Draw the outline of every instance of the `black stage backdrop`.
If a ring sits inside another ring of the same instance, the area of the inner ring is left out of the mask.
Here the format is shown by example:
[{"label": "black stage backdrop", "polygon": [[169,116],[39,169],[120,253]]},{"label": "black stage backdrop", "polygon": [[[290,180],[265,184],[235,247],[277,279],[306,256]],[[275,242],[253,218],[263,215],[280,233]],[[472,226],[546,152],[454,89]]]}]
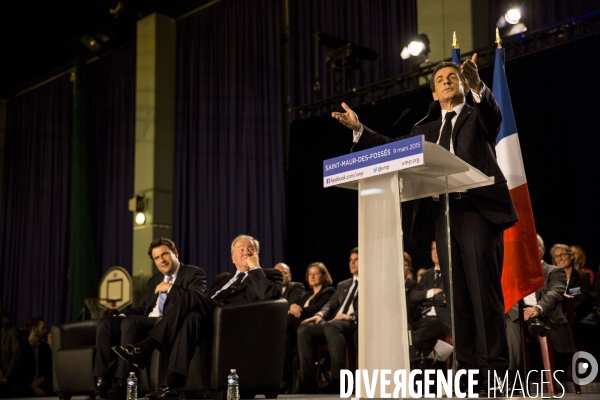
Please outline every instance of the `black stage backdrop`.
[{"label": "black stage backdrop", "polygon": [[135,97],[135,65],[136,47],[133,42],[119,50],[88,65],[87,72],[89,83],[89,130],[94,149],[92,174],[93,184],[93,194],[92,198],[94,211],[93,228],[97,262],[97,270],[99,279],[111,266],[122,266],[131,273],[132,261],[133,216],[128,207],[128,201],[132,196],[134,189]]},{"label": "black stage backdrop", "polygon": [[69,174],[69,147],[70,141],[72,88],[68,73],[60,78],[12,99],[7,105],[6,158],[0,230],[0,277],[3,290],[2,305],[12,313],[12,323],[24,322],[34,316],[43,315],[48,325],[65,320],[70,316],[67,293],[68,222]]},{"label": "black stage backdrop", "polygon": [[[514,61],[507,62],[506,70],[523,156],[537,230],[545,241],[547,250],[555,243],[579,244],[587,251],[589,268],[596,270],[600,261],[597,244],[600,240],[598,210],[594,187],[600,170],[597,163],[597,150],[600,146],[597,115],[594,102],[600,90],[600,81],[595,76],[600,61],[597,51],[600,45],[600,37],[595,36]],[[348,277],[348,251],[358,243],[357,217],[358,207],[357,193],[348,189],[334,188],[322,189],[322,160],[348,153],[351,146],[351,132],[328,115],[295,121],[292,125],[289,178],[287,201],[288,223],[287,260],[293,268],[296,280],[303,281],[307,264],[313,261],[322,261],[327,265],[336,282]],[[360,119],[367,126],[380,130],[392,124],[405,108],[410,108],[419,116],[424,116],[432,95],[426,87],[420,90],[356,109]],[[403,207],[405,244],[413,259],[413,268],[430,267],[428,243],[410,243],[406,216],[411,214],[408,205]],[[493,67],[481,71],[482,78],[491,88]],[[360,265],[360,271],[368,271],[368,266]],[[545,259],[551,261],[547,253]]]},{"label": "black stage backdrop", "polygon": [[178,22],[177,43],[177,90],[174,187],[174,239],[183,262],[200,266],[207,272],[209,283],[221,270],[233,270],[229,248],[230,241],[239,234],[250,234],[261,242],[261,265],[268,268],[283,259],[285,220],[283,154],[281,36],[281,0],[257,2],[233,0],[218,3]]}]

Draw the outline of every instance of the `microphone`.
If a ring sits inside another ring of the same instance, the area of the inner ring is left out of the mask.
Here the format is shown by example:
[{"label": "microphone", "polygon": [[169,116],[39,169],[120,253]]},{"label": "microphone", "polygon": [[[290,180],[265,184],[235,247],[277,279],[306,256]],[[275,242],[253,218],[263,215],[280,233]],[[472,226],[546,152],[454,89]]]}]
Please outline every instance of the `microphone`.
[{"label": "microphone", "polygon": [[[370,136],[369,137],[375,134],[382,134],[387,131],[397,126],[402,120],[407,118],[408,117],[412,114],[412,110],[408,108],[409,109],[405,109],[395,123],[387,128],[386,128],[380,132],[370,132]],[[350,150],[350,153],[352,153],[355,146],[358,142],[354,142]],[[361,134],[361,138],[359,138],[359,142],[362,138]],[[364,130],[363,134],[365,134]]]},{"label": "microphone", "polygon": [[432,111],[437,107],[439,107],[439,103],[436,101],[432,101],[434,102],[430,103],[428,111],[425,117],[420,120],[416,123],[414,124],[411,130],[409,137],[412,137],[414,133],[415,128],[422,122],[427,119]]}]

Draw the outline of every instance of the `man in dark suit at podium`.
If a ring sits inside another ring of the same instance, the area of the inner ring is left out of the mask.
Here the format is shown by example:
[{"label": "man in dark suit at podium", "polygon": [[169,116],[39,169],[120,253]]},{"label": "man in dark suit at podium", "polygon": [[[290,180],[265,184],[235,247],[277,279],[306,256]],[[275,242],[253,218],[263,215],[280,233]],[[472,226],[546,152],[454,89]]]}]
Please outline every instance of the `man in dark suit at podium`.
[{"label": "man in dark suit at podium", "polygon": [[148,333],[156,323],[156,318],[169,314],[186,291],[193,290],[204,292],[206,288],[206,279],[205,272],[197,267],[181,263],[178,258],[178,254],[175,244],[169,239],[161,237],[153,241],[149,246],[148,254],[155,264],[159,272],[148,280],[145,297],[134,307],[117,316],[105,318],[97,325],[96,342],[96,352],[94,366],[94,376],[103,379],[97,390],[87,399],[126,399],[126,380],[131,370],[138,374],[137,369],[122,360],[112,351],[111,347],[117,344],[135,343],[147,337]]},{"label": "man in dark suit at podium", "polygon": [[148,333],[148,337],[139,343],[133,342],[129,344],[113,347],[113,351],[125,360],[142,368],[149,362],[152,352],[156,349],[170,355],[165,384],[154,392],[146,396],[147,399],[160,399],[179,398],[179,389],[183,387],[187,381],[189,365],[194,355],[196,346],[203,334],[203,330],[212,325],[212,314],[215,307],[224,304],[232,304],[249,302],[257,300],[276,299],[281,298],[281,286],[282,276],[280,272],[274,269],[261,269],[259,262],[259,242],[249,235],[238,235],[231,244],[232,261],[236,268],[235,274],[225,274],[217,277],[206,294],[202,291],[191,289],[185,292],[170,312]]},{"label": "man in dark suit at podium", "polygon": [[[462,368],[479,369],[483,377],[487,377],[487,371],[495,370],[503,374],[508,366],[504,319],[504,310],[501,277],[504,247],[503,230],[514,225],[518,219],[505,178],[496,160],[495,146],[501,120],[499,107],[491,91],[479,78],[475,55],[460,66],[450,62],[441,62],[434,69],[430,84],[434,101],[427,122],[414,128],[411,135],[423,135],[426,141],[437,143],[485,174],[495,178],[494,185],[473,189],[466,192],[449,194],[455,316],[457,320],[455,344],[457,359]],[[414,206],[423,224],[413,227],[413,231],[427,231],[435,226],[435,238],[445,287],[449,288],[449,259],[446,235],[445,197],[440,195],[440,201],[424,200]],[[347,112],[341,113],[335,112],[331,115],[353,131],[356,150],[372,147],[396,140],[377,133],[360,124],[356,115],[346,104],[341,104]],[[470,89],[474,106],[465,103],[466,92]],[[426,219],[429,214],[433,217],[433,222]]]}]

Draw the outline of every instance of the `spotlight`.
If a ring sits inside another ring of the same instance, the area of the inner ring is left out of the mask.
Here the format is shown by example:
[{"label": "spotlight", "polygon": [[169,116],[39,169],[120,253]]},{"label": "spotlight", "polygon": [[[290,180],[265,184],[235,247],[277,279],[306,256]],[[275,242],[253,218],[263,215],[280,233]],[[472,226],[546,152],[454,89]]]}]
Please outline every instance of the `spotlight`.
[{"label": "spotlight", "polygon": [[138,212],[135,217],[135,221],[137,225],[143,225],[146,221],[146,217],[144,213],[142,212]]},{"label": "spotlight", "polygon": [[413,38],[408,45],[403,48],[400,54],[402,59],[407,59],[411,57],[419,57],[426,58],[430,51],[429,44],[430,44],[427,34],[420,34]]},{"label": "spotlight", "polygon": [[142,225],[146,222],[146,218],[145,213],[146,203],[144,195],[137,195],[129,200],[129,210],[135,213],[135,221],[137,225]]},{"label": "spotlight", "polygon": [[521,12],[519,8],[516,7],[512,7],[514,8],[509,9],[504,16],[505,20],[510,24],[516,25],[515,24],[519,23],[519,22],[521,18]]}]

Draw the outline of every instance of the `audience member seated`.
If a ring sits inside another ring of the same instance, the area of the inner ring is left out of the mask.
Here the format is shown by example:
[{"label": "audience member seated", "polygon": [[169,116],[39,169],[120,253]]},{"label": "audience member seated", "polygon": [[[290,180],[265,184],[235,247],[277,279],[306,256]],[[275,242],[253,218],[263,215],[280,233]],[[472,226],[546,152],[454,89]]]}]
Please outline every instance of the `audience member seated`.
[{"label": "audience member seated", "polygon": [[[563,296],[566,286],[566,274],[564,269],[546,263],[543,259],[545,251],[544,243],[540,235],[537,235],[540,256],[545,282],[545,286],[524,298],[523,318],[527,328],[524,332],[533,337],[551,335],[554,351],[560,353],[571,353],[576,351],[571,331],[562,309]],[[506,315],[506,328],[509,351],[509,373],[513,375],[521,368],[521,340],[518,304],[515,304]],[[562,365],[559,369],[566,370],[566,365]],[[566,360],[566,357],[558,357],[557,360],[561,358]]]},{"label": "audience member seated", "polygon": [[587,257],[585,252],[581,246],[577,245],[571,245],[570,247],[573,253],[574,259],[574,268],[579,271],[589,274],[591,286],[594,286],[595,280],[595,275],[593,271],[586,266],[587,261]]},{"label": "audience member seated", "polygon": [[138,305],[118,316],[114,316],[103,319],[98,325],[96,336],[96,350],[94,368],[94,374],[97,378],[102,379],[101,383],[93,394],[88,396],[88,400],[101,399],[125,400],[126,396],[126,380],[130,372],[135,372],[138,377],[139,373],[137,368],[122,360],[110,349],[117,344],[137,343],[146,337],[155,324],[158,317],[166,315],[176,309],[175,305],[187,290],[195,290],[203,292],[206,288],[206,281],[205,272],[197,267],[181,263],[175,244],[168,238],[157,238],[150,244],[148,254],[155,264],[159,272],[148,280],[145,296]]},{"label": "audience member seated", "polygon": [[591,298],[592,310],[586,317],[582,319],[578,325],[578,332],[581,337],[581,342],[585,350],[591,353],[597,360],[600,359],[600,342],[597,337],[600,337],[600,279],[597,279],[591,294]]},{"label": "audience member seated", "polygon": [[282,298],[286,299],[290,305],[298,302],[305,290],[305,288],[303,284],[299,282],[292,282],[292,275],[289,266],[284,263],[279,263],[275,265],[274,269],[279,270],[281,273],[283,278],[282,283]]},{"label": "audience member seated", "polygon": [[9,397],[16,397],[13,390],[19,386],[18,379],[20,378],[17,369],[20,362],[22,352],[19,328],[9,326],[10,320],[10,313],[4,308],[2,308],[2,329],[1,338],[0,389],[0,397],[4,398]]},{"label": "audience member seated", "polygon": [[306,280],[310,289],[309,291],[304,292],[298,302],[291,304],[288,313],[288,320],[286,336],[286,348],[284,364],[284,381],[286,391],[290,391],[292,385],[293,375],[292,365],[293,359],[293,350],[297,345],[297,330],[302,321],[315,315],[330,299],[336,290],[332,287],[333,281],[326,267],[321,261],[309,264],[306,273]]},{"label": "audience member seated", "polygon": [[[240,235],[231,242],[232,261],[236,269],[235,274],[220,276],[213,283],[206,294],[203,289],[190,288],[183,293],[169,313],[165,313],[163,317],[149,332],[146,339],[139,342],[113,347],[113,351],[125,360],[141,368],[149,363],[152,353],[155,349],[170,355],[165,382],[153,392],[146,395],[146,399],[163,400],[180,397],[180,390],[187,382],[190,364],[196,349],[196,344],[212,331],[212,318],[215,307],[221,305],[245,303],[259,300],[280,299],[282,276],[280,272],[274,269],[264,269],[259,266],[259,241],[250,236]],[[240,332],[240,339],[243,340],[243,328]]]},{"label": "audience member seated", "polygon": [[412,260],[410,256],[407,252],[402,253],[404,257],[403,261],[404,267],[404,277],[412,280],[415,281],[415,280],[412,268]]},{"label": "audience member seated", "polygon": [[353,248],[350,253],[349,267],[352,277],[339,283],[335,292],[327,303],[313,316],[303,320],[297,332],[298,340],[298,349],[302,381],[300,389],[301,393],[316,393],[318,389],[315,367],[318,345],[323,343],[328,346],[331,362],[331,381],[322,391],[328,393],[339,393],[340,385],[340,370],[344,368],[346,359],[346,340],[354,340],[357,349],[358,305],[358,272],[359,268],[358,255],[358,248]]},{"label": "audience member seated", "polygon": [[433,350],[439,338],[452,334],[451,320],[449,308],[446,303],[446,298],[435,241],[431,243],[431,258],[435,267],[424,272],[421,280],[418,284],[416,289],[411,292],[408,299],[411,307],[422,307],[421,318],[412,322],[412,341],[414,349],[421,355],[427,357]]},{"label": "audience member seated", "polygon": [[[575,326],[586,316],[591,312],[591,302],[590,298],[591,292],[590,275],[584,272],[580,272],[574,268],[574,256],[570,247],[564,244],[556,244],[551,248],[551,253],[554,264],[561,268],[565,271],[566,275],[567,284],[564,297],[575,297],[575,319],[574,317]],[[577,329],[575,329],[574,336],[577,344]],[[563,303],[563,312],[565,311],[564,302]]]},{"label": "audience member seated", "polygon": [[411,293],[417,288],[418,284],[412,277],[411,267],[412,263],[410,255],[406,252],[404,252],[404,270],[405,290],[405,294],[407,314],[408,322],[410,326],[412,323],[419,319],[420,315],[416,306],[410,304],[408,299]]}]

